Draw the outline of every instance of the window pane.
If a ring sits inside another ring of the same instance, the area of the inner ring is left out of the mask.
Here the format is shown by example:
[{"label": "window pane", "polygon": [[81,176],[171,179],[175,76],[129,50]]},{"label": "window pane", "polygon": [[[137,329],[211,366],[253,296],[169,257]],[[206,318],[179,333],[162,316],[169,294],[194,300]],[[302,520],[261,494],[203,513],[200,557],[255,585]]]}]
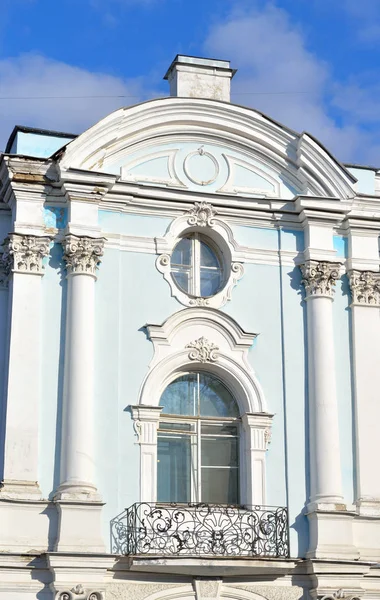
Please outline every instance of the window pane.
[{"label": "window pane", "polygon": [[218,437],[211,437],[202,437],[201,442],[201,464],[202,466],[238,467],[238,438]]},{"label": "window pane", "polygon": [[201,256],[200,260],[201,262],[201,266],[212,267],[220,269],[220,264],[218,259],[214,251],[203,241],[200,242],[201,248]]},{"label": "window pane", "polygon": [[157,502],[191,502],[191,497],[190,485],[191,477],[191,457],[190,436],[180,435],[167,436],[158,433],[157,452],[158,456],[157,471]]},{"label": "window pane", "polygon": [[163,406],[163,413],[170,414],[176,414],[193,416],[198,414],[197,399],[197,375],[194,373],[190,373],[178,378],[167,387],[161,397],[160,402],[160,406]]},{"label": "window pane", "polygon": [[199,374],[200,390],[200,412],[201,416],[220,417],[238,417],[239,415],[237,404],[230,393],[221,381],[209,375],[203,374]]},{"label": "window pane", "polygon": [[190,293],[191,292],[190,287],[190,272],[187,268],[183,268],[181,271],[177,266],[176,270],[173,270],[172,273],[173,278],[180,289],[186,293]]},{"label": "window pane", "polygon": [[202,496],[201,501],[208,503],[233,504],[239,504],[238,483],[238,469],[234,469],[202,468],[201,480],[202,492]]},{"label": "window pane", "polygon": [[173,265],[182,265],[191,266],[191,238],[183,238],[177,245],[174,250],[172,254],[171,263]]},{"label": "window pane", "polygon": [[221,272],[218,270],[205,269],[201,268],[200,273],[200,292],[202,297],[211,296],[218,292],[221,285]]},{"label": "window pane", "polygon": [[161,422],[160,420],[159,424],[159,428],[160,430],[171,431],[181,431],[192,432],[196,429],[193,423],[171,422]]},{"label": "window pane", "polygon": [[216,423],[202,422],[201,427],[201,434],[221,435],[238,436],[238,427],[235,425],[220,423]]}]

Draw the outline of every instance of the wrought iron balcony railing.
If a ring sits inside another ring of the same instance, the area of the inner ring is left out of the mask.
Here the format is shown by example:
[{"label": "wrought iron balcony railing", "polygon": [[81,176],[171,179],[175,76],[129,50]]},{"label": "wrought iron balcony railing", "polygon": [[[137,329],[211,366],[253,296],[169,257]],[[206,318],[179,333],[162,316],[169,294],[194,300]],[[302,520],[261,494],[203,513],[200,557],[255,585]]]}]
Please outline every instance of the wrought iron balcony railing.
[{"label": "wrought iron balcony railing", "polygon": [[249,508],[238,506],[207,504],[170,504],[136,503],[111,521],[111,545],[113,554],[138,555],[173,556],[177,555],[198,556],[238,556],[287,558],[289,554],[288,533],[288,515],[287,508],[254,506]]}]

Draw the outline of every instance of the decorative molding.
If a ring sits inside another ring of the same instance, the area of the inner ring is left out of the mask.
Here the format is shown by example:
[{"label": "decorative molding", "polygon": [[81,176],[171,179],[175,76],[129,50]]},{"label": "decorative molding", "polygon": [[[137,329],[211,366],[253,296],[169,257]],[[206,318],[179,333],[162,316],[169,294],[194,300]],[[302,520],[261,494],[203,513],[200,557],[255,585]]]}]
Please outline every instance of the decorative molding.
[{"label": "decorative molding", "polygon": [[[183,165],[183,170],[186,176],[189,180],[197,185],[202,186],[206,186],[211,184],[215,182],[219,175],[220,171],[219,163],[213,154],[204,150],[204,146],[202,145],[195,151],[189,153],[185,158]],[[211,177],[207,180],[201,180],[197,178],[191,173],[190,162],[193,157],[198,155],[206,157],[210,160],[214,167],[214,171]]]},{"label": "decorative molding", "polygon": [[221,590],[222,586],[222,579],[205,579],[196,577],[194,580],[194,587],[196,596],[196,600],[219,600]]},{"label": "decorative molding", "polygon": [[352,297],[352,303],[361,305],[380,306],[380,272],[350,270],[348,273]]},{"label": "decorative molding", "polygon": [[201,363],[214,362],[218,359],[218,353],[219,347],[208,340],[203,336],[198,339],[186,345],[186,349],[187,348],[191,349],[188,355],[190,360],[201,362]]},{"label": "decorative molding", "polygon": [[4,272],[7,277],[11,272],[43,275],[44,272],[43,259],[49,255],[50,237],[44,236],[45,237],[12,233],[3,241],[3,252],[1,256],[1,262],[3,266]]},{"label": "decorative molding", "polygon": [[204,201],[200,202],[196,202],[193,207],[189,212],[189,216],[187,220],[188,224],[192,226],[209,227],[213,227],[215,224],[215,220],[214,218],[217,213],[217,211],[213,208],[211,204]]},{"label": "decorative molding", "polygon": [[341,589],[336,592],[331,594],[330,593],[326,595],[318,595],[318,600],[361,600],[361,598],[354,593],[355,594],[348,593],[343,591],[345,590]]},{"label": "decorative molding", "polygon": [[[237,245],[234,240],[232,232],[228,225],[219,219],[214,218],[216,213],[209,203],[195,203],[195,208],[174,220],[163,238],[156,238],[156,248],[159,255],[156,261],[156,266],[170,286],[172,296],[186,306],[206,306],[212,308],[220,308],[231,299],[232,291],[239,280],[244,274],[244,268],[239,259],[245,259],[236,252]],[[219,249],[219,253],[222,258],[223,270],[225,277],[221,289],[211,297],[195,297],[180,289],[177,285],[172,275],[171,264],[171,254],[182,236],[189,233],[189,226],[193,227],[195,231],[207,226],[207,236],[213,244]]]},{"label": "decorative molding", "polygon": [[[259,598],[265,600],[301,600],[304,596],[304,591],[302,587],[292,585],[288,587],[274,585],[270,586],[250,585],[240,585],[235,584],[224,586],[223,592],[227,598],[233,594],[233,598],[245,600],[248,599],[246,595],[237,595],[238,589],[252,594],[252,600],[259,600]],[[232,593],[229,594],[230,589]]]},{"label": "decorative molding", "polygon": [[[107,600],[146,600],[150,598],[162,598],[166,600],[173,597],[182,597],[180,593],[177,596],[176,592],[183,589],[183,584],[173,584],[167,583],[163,584],[159,583],[131,583],[112,583],[107,586]],[[190,591],[188,586],[186,586],[186,591]]]},{"label": "decorative molding", "polygon": [[300,266],[302,274],[302,279],[301,283],[305,286],[307,297],[314,296],[325,296],[332,298],[335,290],[336,281],[340,276],[340,263],[333,263],[313,260],[309,260]]},{"label": "decorative molding", "polygon": [[102,592],[91,590],[85,589],[80,583],[69,590],[58,591],[55,596],[55,600],[104,600],[104,595]]},{"label": "decorative molding", "polygon": [[223,312],[210,308],[196,307],[176,312],[160,325],[146,324],[147,337],[154,345],[154,354],[139,394],[139,405],[131,407],[133,419],[138,420],[137,431],[141,450],[140,473],[140,501],[156,502],[156,480],[157,456],[154,450],[159,416],[161,395],[169,384],[183,373],[196,370],[209,372],[220,379],[228,388],[236,400],[243,423],[242,435],[246,459],[241,463],[241,502],[248,505],[265,504],[265,456],[273,417],[266,412],[266,404],[263,392],[248,359],[248,352],[257,334],[245,332],[233,318]]},{"label": "decorative molding", "polygon": [[64,258],[67,270],[69,275],[78,274],[85,274],[94,276],[100,264],[103,253],[104,242],[104,238],[93,238],[85,236],[77,236],[69,233],[62,242],[64,250]]}]

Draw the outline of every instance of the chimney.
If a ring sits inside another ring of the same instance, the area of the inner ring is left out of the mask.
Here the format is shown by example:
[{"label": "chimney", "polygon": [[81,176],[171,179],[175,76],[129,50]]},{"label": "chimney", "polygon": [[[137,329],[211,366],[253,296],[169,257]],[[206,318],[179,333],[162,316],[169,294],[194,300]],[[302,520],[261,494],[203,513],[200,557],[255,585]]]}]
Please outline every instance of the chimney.
[{"label": "chimney", "polygon": [[230,102],[230,83],[232,78],[235,74],[236,70],[230,68],[230,61],[203,58],[181,55],[177,55],[173,61],[164,77],[169,82],[170,88],[170,96],[179,97],[206,98],[220,100]]}]

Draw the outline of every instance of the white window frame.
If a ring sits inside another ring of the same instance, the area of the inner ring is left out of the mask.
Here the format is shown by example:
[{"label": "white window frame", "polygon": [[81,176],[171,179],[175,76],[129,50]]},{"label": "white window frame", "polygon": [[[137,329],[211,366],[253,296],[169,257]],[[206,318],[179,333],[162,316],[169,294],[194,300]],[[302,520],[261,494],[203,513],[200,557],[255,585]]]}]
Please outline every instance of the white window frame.
[{"label": "white window frame", "polygon": [[[189,307],[196,306],[205,306],[215,308],[220,308],[231,299],[232,291],[244,273],[243,260],[245,255],[237,250],[238,245],[234,240],[232,230],[223,220],[216,217],[214,210],[210,204],[204,202],[195,204],[195,208],[183,215],[173,220],[168,230],[163,238],[156,238],[156,249],[158,256],[156,263],[156,267],[170,286],[171,295],[184,305]],[[216,253],[221,265],[222,273],[222,284],[219,290],[214,295],[206,297],[187,293],[178,286],[172,275],[171,257],[173,251],[182,238],[193,234],[199,235],[210,247]]]},{"label": "white window frame", "polygon": [[[219,254],[219,251],[214,242],[209,237],[209,239],[197,232],[193,232],[181,237],[174,249],[175,250],[180,242],[184,239],[189,239],[191,244],[189,273],[190,287],[187,293],[189,296],[209,298],[217,294],[224,285],[224,276],[223,261]],[[215,293],[207,296],[201,296],[201,273],[202,269],[207,269],[211,271],[218,271],[220,274],[221,283]],[[206,267],[201,265],[201,243],[204,242],[214,254],[219,264],[219,269],[211,267]],[[179,265],[174,268],[172,258],[171,259],[171,274],[174,280],[175,285],[179,286],[174,277],[174,272],[185,272],[185,267],[181,270]],[[186,291],[182,289],[185,293]]]},{"label": "white window frame", "polygon": [[[230,316],[213,309],[191,308],[175,313],[161,325],[147,325],[148,335],[154,346],[154,355],[139,395],[139,404],[130,406],[141,454],[140,467],[140,502],[157,502],[157,433],[162,408],[159,404],[163,391],[169,383],[183,373],[190,371],[206,371],[218,377],[229,389],[238,403],[241,421],[240,449],[240,502],[244,505],[266,505],[266,453],[271,436],[272,415],[267,412],[264,395],[248,360],[248,351],[257,335],[244,332]],[[208,351],[203,354],[193,350],[195,340],[200,336],[208,343]]]},{"label": "white window frame", "polygon": [[[158,423],[158,433],[165,435],[165,430],[160,429],[160,422],[171,423],[177,423],[184,422],[194,424],[194,433],[177,431],[180,434],[192,436],[196,441],[192,450],[192,459],[196,464],[195,469],[191,471],[191,479],[190,483],[191,487],[191,502],[203,502],[202,495],[202,469],[201,458],[202,438],[212,434],[201,434],[202,424],[207,423],[214,425],[231,424],[237,426],[237,436],[220,435],[220,437],[237,437],[239,446],[241,436],[241,421],[240,417],[208,417],[161,413],[160,419]],[[224,467],[220,466],[215,468],[230,468],[238,470],[238,481],[240,486],[240,457],[241,449],[238,447],[238,463],[236,467]],[[179,374],[182,376],[193,372],[189,371]],[[199,386],[198,388],[198,403],[199,401]],[[238,496],[240,500],[240,488],[239,490]],[[167,435],[170,437],[170,430]],[[214,468],[210,466],[207,468]]]}]

